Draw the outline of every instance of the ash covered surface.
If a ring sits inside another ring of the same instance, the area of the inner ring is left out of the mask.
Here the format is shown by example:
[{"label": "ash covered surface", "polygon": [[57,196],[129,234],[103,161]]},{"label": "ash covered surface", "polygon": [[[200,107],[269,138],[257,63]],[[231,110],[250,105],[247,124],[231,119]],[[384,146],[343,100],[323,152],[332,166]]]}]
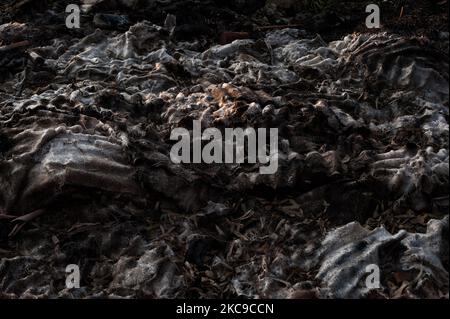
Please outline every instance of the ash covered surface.
[{"label": "ash covered surface", "polygon": [[[80,29],[67,29],[64,23],[68,1],[2,1],[0,19],[0,292],[1,298],[149,298],[448,298],[448,118],[449,76],[448,59],[447,2],[386,2],[390,10],[384,27],[375,31],[364,28],[365,6],[352,2],[340,11],[322,10],[293,1],[193,1],[84,0]],[[261,175],[258,164],[174,164],[170,158],[170,131],[181,126],[192,130],[192,120],[200,120],[203,128],[279,128],[279,170],[273,175]],[[65,269],[68,264],[80,265],[81,289],[67,290]],[[375,264],[381,269],[380,288],[371,290],[365,285],[366,267]]]}]

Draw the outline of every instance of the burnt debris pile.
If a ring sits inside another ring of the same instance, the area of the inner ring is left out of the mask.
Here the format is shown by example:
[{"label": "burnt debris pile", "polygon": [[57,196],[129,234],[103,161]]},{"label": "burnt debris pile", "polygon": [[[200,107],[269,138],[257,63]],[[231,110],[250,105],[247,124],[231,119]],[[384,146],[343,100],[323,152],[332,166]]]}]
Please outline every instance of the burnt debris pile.
[{"label": "burnt debris pile", "polygon": [[[433,23],[414,34],[407,23],[419,8],[404,4],[401,17],[390,17],[386,26],[375,31],[364,28],[365,8],[352,2],[345,12],[332,11],[332,1],[322,10],[305,0],[303,6],[294,1],[196,1],[84,0],[81,4],[81,28],[67,29],[65,8],[71,1],[6,1],[0,8],[0,297],[142,297],[353,298],[448,297],[448,101],[449,95],[448,32],[439,26],[447,24],[446,16],[429,4],[420,12],[434,16]],[[261,174],[260,164],[175,164],[171,159],[171,131],[178,127],[192,130],[192,121],[200,121],[203,128],[278,128],[278,170],[273,174]],[[65,267],[70,264],[80,265],[81,289],[70,290],[65,287]],[[381,270],[380,287],[372,290],[366,285],[367,268],[375,265]],[[396,6],[395,0],[383,5]],[[449,6],[444,1],[434,6]]]}]

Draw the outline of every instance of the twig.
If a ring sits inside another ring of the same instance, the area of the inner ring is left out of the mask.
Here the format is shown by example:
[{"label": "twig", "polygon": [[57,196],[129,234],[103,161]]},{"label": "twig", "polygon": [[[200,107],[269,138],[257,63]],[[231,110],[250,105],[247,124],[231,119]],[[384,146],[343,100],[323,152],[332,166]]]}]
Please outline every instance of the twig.
[{"label": "twig", "polygon": [[265,26],[257,27],[256,30],[259,31],[276,30],[290,28],[300,28],[305,26],[302,24],[291,24],[289,25],[277,25]]},{"label": "twig", "polygon": [[402,6],[400,12],[399,19],[401,19],[403,15],[404,10],[404,6]]},{"label": "twig", "polygon": [[10,44],[10,45],[1,46],[0,48],[0,52],[5,52],[16,49],[21,48],[22,48],[26,47],[30,45],[30,42],[27,40],[23,40],[25,41],[22,41]]}]

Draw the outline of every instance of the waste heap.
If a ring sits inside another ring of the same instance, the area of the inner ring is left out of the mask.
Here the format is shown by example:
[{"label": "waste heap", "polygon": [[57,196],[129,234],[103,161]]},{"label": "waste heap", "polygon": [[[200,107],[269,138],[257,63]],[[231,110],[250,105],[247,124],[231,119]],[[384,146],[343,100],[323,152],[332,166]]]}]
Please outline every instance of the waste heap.
[{"label": "waste heap", "polygon": [[[42,298],[46,297],[261,298],[448,298],[448,192],[449,188],[448,129],[449,70],[448,65],[448,32],[434,29],[422,36],[384,29],[340,34],[322,27],[325,35],[316,34],[322,20],[312,27],[296,24],[303,15],[282,16],[283,5],[289,7],[289,1],[254,1],[242,7],[237,0],[228,5],[215,1],[84,1],[80,29],[68,29],[64,26],[66,1],[22,1],[20,6],[5,3],[0,22],[0,166],[0,298]],[[273,175],[260,175],[259,164],[174,164],[170,158],[170,132],[177,127],[192,129],[192,120],[200,120],[203,128],[279,128],[279,170]],[[65,268],[69,264],[80,265],[82,289],[70,290],[65,287]],[[369,289],[365,283],[367,267],[374,264],[381,269],[380,289]]]}]

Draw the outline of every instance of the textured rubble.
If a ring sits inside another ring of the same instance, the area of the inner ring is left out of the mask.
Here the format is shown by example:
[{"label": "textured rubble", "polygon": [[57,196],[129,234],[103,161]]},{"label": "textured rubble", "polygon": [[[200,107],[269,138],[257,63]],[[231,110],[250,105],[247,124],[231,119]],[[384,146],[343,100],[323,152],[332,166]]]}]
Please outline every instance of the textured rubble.
[{"label": "textured rubble", "polygon": [[[448,298],[448,126],[448,55],[433,40],[390,33],[352,33],[330,43],[303,30],[288,28],[265,32],[260,36],[207,47],[200,40],[182,41],[174,34],[174,25],[160,26],[144,20],[123,30],[96,29],[82,38],[63,37],[46,46],[33,45],[21,54],[0,51],[0,66],[10,71],[2,75],[0,98],[0,297],[138,297],[169,298],[182,297],[321,298],[396,297]],[[169,158],[171,129],[181,127],[192,128],[192,120],[201,120],[202,127],[277,127],[280,132],[279,171],[273,175],[260,175],[258,165],[220,164],[173,164]],[[64,288],[64,266],[73,263],[81,265],[82,290],[70,291]],[[363,287],[367,264],[378,264],[382,271],[382,288],[372,292]],[[9,22],[0,26],[3,38],[25,33],[29,26]],[[401,230],[401,218],[417,221],[417,229]],[[39,59],[22,58],[34,52]]]}]

